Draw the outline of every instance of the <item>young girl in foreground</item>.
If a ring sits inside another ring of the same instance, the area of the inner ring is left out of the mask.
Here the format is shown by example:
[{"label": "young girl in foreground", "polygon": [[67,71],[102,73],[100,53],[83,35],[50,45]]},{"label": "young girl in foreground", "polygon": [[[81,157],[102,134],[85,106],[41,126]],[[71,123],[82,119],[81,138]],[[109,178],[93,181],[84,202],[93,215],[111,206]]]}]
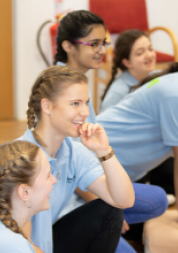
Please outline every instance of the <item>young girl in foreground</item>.
[{"label": "young girl in foreground", "polygon": [[23,233],[22,229],[27,222],[38,212],[49,209],[49,195],[52,189],[52,186],[57,180],[52,176],[49,163],[43,151],[37,146],[31,143],[24,141],[15,141],[0,146],[0,239],[0,251],[8,253],[35,253],[36,248],[26,234]]},{"label": "young girl in foreground", "polygon": [[[50,163],[52,175],[56,178],[57,182],[53,189],[50,198],[50,207],[49,211],[39,213],[32,218],[32,238],[36,245],[45,252],[52,253],[52,247],[54,252],[75,252],[79,253],[88,252],[115,252],[119,239],[122,226],[122,212],[119,208],[125,208],[133,206],[134,202],[134,192],[129,177],[116,158],[109,143],[103,127],[98,124],[92,124],[84,121],[89,115],[88,103],[89,99],[89,92],[87,82],[87,78],[79,71],[65,67],[54,66],[42,72],[32,88],[30,99],[28,104],[29,108],[27,112],[28,120],[28,130],[20,139],[27,140],[36,144],[41,147],[46,154]],[[65,206],[70,198],[76,187],[90,191],[95,194],[100,198],[80,207],[57,221],[58,215]],[[82,144],[72,141],[69,137],[80,137]],[[52,224],[53,226],[53,240],[52,237]],[[39,120],[35,123],[35,117]],[[94,151],[99,159],[93,154]]]}]

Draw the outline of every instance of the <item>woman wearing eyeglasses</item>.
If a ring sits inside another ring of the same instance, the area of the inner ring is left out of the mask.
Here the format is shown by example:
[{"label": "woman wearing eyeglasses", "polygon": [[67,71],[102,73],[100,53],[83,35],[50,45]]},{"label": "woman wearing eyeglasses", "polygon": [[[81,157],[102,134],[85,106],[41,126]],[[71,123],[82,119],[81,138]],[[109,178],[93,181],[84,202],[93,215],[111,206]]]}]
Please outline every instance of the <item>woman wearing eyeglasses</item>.
[{"label": "woman wearing eyeglasses", "polygon": [[[55,58],[55,64],[60,65],[66,65],[72,67],[81,71],[85,74],[89,69],[99,69],[106,51],[110,44],[106,40],[106,29],[103,20],[98,16],[88,11],[81,10],[75,11],[68,14],[61,20],[58,30],[56,42],[57,42],[57,52]],[[160,188],[161,187],[137,184],[133,184],[134,189],[136,196],[136,200],[133,208],[131,208],[124,210],[124,217],[128,223],[139,223],[158,216],[162,214],[167,207],[167,200],[165,192]],[[121,238],[117,249],[117,253],[122,252],[132,253],[136,251],[122,238]],[[75,207],[79,206],[83,203],[81,199],[79,201],[77,196],[73,194],[71,202],[69,201],[68,205],[62,213],[65,214]],[[89,192],[82,192],[79,188],[75,191],[87,202],[97,197]],[[90,113],[86,120],[87,122],[96,123],[95,113],[90,99],[88,104]],[[124,220],[124,225],[122,231],[124,233],[130,228]],[[142,192],[144,192],[144,196],[142,196]]]},{"label": "woman wearing eyeglasses", "polygon": [[[55,63],[58,65],[66,65],[74,68],[80,70],[84,74],[91,69],[96,69],[100,68],[103,58],[105,54],[106,50],[110,45],[106,40],[106,29],[103,20],[98,16],[88,11],[82,10],[69,13],[61,20],[58,29],[58,33],[56,41],[57,43],[57,52],[55,56]],[[87,122],[96,123],[95,114],[92,104],[91,99],[88,104],[90,112],[90,116],[87,118]]]}]

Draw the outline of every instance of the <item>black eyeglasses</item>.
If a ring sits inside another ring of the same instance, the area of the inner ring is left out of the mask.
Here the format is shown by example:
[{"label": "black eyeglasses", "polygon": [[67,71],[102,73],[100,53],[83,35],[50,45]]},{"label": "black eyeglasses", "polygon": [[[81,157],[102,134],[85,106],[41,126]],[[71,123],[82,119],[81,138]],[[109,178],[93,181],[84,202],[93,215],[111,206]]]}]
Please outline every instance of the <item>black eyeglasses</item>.
[{"label": "black eyeglasses", "polygon": [[111,43],[109,42],[105,42],[107,41],[100,42],[88,43],[76,40],[73,40],[71,41],[76,43],[85,45],[90,46],[92,47],[94,52],[96,53],[100,51],[102,48],[104,46],[106,50],[110,47]]}]

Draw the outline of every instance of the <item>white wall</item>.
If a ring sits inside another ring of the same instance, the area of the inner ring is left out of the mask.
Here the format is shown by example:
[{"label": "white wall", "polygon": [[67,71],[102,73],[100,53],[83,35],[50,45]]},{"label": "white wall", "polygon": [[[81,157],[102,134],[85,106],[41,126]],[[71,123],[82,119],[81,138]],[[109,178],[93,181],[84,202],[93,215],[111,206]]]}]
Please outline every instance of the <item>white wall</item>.
[{"label": "white wall", "polygon": [[[27,108],[27,104],[30,91],[32,85],[39,74],[46,66],[39,53],[36,44],[36,34],[41,24],[47,20],[51,20],[55,15],[57,10],[62,11],[69,9],[75,10],[80,9],[88,9],[88,0],[62,0],[60,4],[56,5],[54,0],[13,0],[13,24],[14,36],[13,34],[14,42],[14,88],[15,92],[14,96],[15,106],[14,104],[16,118],[21,119],[25,119],[26,117],[25,112]],[[178,28],[177,24],[178,20],[177,14],[178,4],[178,0],[147,0],[148,16],[149,24],[150,28],[157,26],[168,26],[175,34],[178,39]],[[157,49],[170,53],[172,52],[171,44],[167,36],[163,32],[153,35],[152,39],[153,41],[153,46]],[[52,57],[49,33],[49,27],[47,27],[42,31],[41,43],[46,55],[48,59],[52,62]],[[91,72],[89,76],[93,76]]]},{"label": "white wall", "polygon": [[[178,38],[178,25],[177,27],[178,19],[177,13],[178,7],[178,1],[176,0],[146,0],[147,5],[148,15],[149,27],[152,28],[158,26],[163,26],[168,28],[172,30],[176,36],[177,40]],[[159,51],[166,52],[171,54],[173,51],[172,45],[169,36],[164,32],[158,32],[153,32],[153,36],[151,36],[154,48]]]}]

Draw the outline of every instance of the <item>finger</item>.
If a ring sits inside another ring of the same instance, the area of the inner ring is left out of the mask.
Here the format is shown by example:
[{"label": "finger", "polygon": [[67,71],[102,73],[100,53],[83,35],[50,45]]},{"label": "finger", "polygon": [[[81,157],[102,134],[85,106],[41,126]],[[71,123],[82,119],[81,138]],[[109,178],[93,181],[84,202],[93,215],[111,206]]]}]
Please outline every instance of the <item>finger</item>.
[{"label": "finger", "polygon": [[96,124],[94,124],[92,129],[92,133],[96,132],[96,130],[100,130],[102,128],[101,125],[100,126],[97,122]]},{"label": "finger", "polygon": [[95,125],[90,123],[89,125],[88,123],[87,136],[91,136],[91,134],[93,131],[93,129]]},{"label": "finger", "polygon": [[80,132],[78,133],[83,134],[86,128],[87,128],[87,124],[90,124],[86,122],[85,122],[80,126],[79,131]]},{"label": "finger", "polygon": [[84,122],[81,126],[82,131],[87,131],[88,127],[89,123],[90,124],[92,123]]}]

